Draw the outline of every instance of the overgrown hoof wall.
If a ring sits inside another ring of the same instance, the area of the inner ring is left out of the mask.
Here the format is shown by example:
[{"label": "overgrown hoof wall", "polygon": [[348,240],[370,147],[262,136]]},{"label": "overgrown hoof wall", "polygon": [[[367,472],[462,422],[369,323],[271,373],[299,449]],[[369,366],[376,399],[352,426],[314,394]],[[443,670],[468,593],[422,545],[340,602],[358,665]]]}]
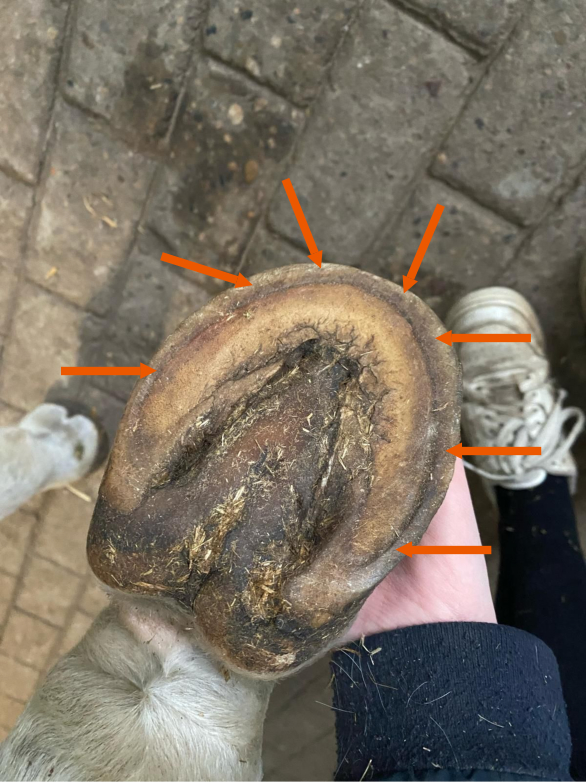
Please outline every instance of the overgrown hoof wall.
[{"label": "overgrown hoof wall", "polygon": [[93,572],[107,585],[126,592],[171,598],[193,612],[205,642],[230,666],[259,675],[275,675],[297,667],[331,645],[347,627],[368,594],[402,556],[395,549],[410,540],[417,543],[443,499],[452,474],[454,459],[444,450],[459,441],[459,371],[453,350],[435,339],[445,329],[421,300],[387,281],[349,267],[326,265],[321,268],[298,265],[255,276],[252,286],[223,293],[182,324],[150,362],[156,373],[137,383],[118,432],[89,532],[88,553]]}]

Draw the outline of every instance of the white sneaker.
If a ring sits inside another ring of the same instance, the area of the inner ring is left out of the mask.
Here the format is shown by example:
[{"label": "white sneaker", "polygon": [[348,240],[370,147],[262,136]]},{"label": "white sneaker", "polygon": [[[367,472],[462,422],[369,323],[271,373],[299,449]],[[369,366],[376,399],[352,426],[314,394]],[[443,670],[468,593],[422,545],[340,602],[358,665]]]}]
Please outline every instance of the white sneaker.
[{"label": "white sneaker", "polygon": [[532,488],[543,482],[548,474],[569,477],[571,490],[575,490],[577,467],[570,450],[584,426],[584,413],[576,407],[562,408],[566,392],[556,388],[550,376],[550,366],[545,354],[544,337],[536,314],[524,297],[509,288],[492,287],[478,290],[463,297],[449,312],[445,324],[455,333],[531,333],[531,343],[455,343],[463,368],[463,394],[462,429],[468,446],[498,447],[541,446],[541,456],[475,456],[475,464],[465,463],[468,467],[481,475],[488,483],[514,489]]}]

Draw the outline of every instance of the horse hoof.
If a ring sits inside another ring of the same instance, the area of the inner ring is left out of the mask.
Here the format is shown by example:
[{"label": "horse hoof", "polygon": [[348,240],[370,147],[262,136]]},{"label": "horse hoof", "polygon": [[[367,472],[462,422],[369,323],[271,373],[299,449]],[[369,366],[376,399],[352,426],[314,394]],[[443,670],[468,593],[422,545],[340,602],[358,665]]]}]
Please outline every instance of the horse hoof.
[{"label": "horse hoof", "polygon": [[395,550],[410,540],[417,543],[444,498],[453,472],[454,458],[445,451],[459,441],[460,374],[454,350],[435,339],[445,328],[423,301],[392,283],[350,267],[294,265],[252,277],[252,286],[223,292],[181,325],[150,362],[157,372],[137,383],[119,428],[89,532],[88,551],[91,568],[104,583],[119,591],[170,599],[193,614],[201,641],[230,667],[259,676],[284,675],[331,647],[353,620],[366,597],[403,556]]}]

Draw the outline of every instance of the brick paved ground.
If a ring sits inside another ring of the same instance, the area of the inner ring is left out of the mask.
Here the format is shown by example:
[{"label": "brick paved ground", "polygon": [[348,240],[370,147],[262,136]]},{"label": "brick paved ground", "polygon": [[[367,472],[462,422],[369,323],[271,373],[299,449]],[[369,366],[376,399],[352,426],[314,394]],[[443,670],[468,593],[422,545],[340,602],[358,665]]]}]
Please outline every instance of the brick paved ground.
[{"label": "brick paved ground", "polygon": [[[586,333],[579,306],[578,268],[586,247],[586,5],[580,0],[348,0],[173,0],[5,0],[0,52],[0,423],[10,422],[45,399],[80,398],[93,405],[113,434],[132,384],[123,378],[60,379],[61,364],[134,364],[147,360],[167,333],[218,289],[210,281],[159,263],[162,250],[246,275],[278,265],[307,261],[304,245],[279,181],[290,175],[326,261],[357,265],[399,282],[405,273],[436,203],[447,206],[414,289],[442,316],[457,296],[482,285],[509,283],[529,297],[544,322],[555,368],[575,404],[586,404]],[[105,602],[86,571],[84,540],[100,476],[94,476],[78,485],[90,502],[63,489],[38,498],[0,525],[0,735],[9,729],[47,666],[78,639]],[[267,725],[266,766],[268,778],[327,778],[333,771],[332,715],[327,705],[327,668],[322,664],[278,686]],[[482,512],[485,539],[495,543],[489,512]]]}]

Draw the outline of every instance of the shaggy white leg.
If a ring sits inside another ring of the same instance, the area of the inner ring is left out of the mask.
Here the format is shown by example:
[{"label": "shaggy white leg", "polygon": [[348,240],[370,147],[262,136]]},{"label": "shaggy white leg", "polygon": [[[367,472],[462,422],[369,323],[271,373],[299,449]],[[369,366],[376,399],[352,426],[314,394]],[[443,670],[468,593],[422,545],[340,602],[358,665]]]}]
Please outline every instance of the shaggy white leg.
[{"label": "shaggy white leg", "polygon": [[22,419],[18,425],[0,428],[0,519],[4,518],[37,493],[41,491],[78,480],[88,472],[96,457],[99,441],[98,429],[90,419],[82,415],[75,415],[69,418],[66,408],[53,404],[42,404]]},{"label": "shaggy white leg", "polygon": [[225,671],[197,646],[185,615],[167,608],[151,607],[148,600],[126,600],[103,611],[79,645],[55,666],[26,708],[13,731],[0,747],[0,780],[260,780],[262,728],[272,684]]}]

